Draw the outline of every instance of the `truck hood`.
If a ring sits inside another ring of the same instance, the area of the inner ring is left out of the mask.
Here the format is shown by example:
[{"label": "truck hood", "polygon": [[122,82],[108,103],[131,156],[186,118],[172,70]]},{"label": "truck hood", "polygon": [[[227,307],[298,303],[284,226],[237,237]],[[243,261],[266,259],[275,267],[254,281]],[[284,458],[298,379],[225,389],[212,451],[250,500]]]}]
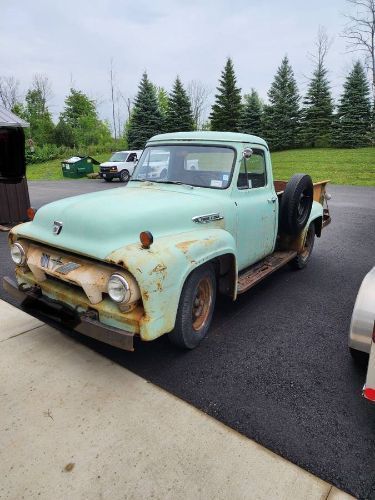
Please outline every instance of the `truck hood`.
[{"label": "truck hood", "polygon": [[[44,206],[38,210],[33,221],[18,226],[15,231],[19,237],[24,237],[62,249],[103,260],[112,252],[128,244],[139,242],[139,233],[146,230],[153,232],[154,239],[165,236],[201,228],[205,230],[205,225],[193,223],[192,217],[212,213],[220,213],[224,219],[209,224],[210,228],[225,226],[225,208],[231,201],[225,197],[205,195],[203,191],[193,190],[172,186],[152,186],[117,188],[63,199]],[[60,234],[54,234],[53,229],[55,220],[63,224]]]}]

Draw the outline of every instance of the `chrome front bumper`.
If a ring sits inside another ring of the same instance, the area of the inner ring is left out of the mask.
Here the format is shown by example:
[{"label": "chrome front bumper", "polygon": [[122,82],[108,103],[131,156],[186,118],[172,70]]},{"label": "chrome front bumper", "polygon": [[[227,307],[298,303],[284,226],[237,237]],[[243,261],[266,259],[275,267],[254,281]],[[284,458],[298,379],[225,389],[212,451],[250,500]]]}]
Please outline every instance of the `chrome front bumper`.
[{"label": "chrome front bumper", "polygon": [[133,343],[134,333],[105,325],[98,321],[96,311],[92,310],[79,314],[75,311],[67,306],[43,296],[38,286],[19,286],[15,281],[8,277],[3,277],[3,287],[5,291],[21,302],[22,308],[31,315],[48,318],[59,322],[66,327],[84,335],[121,349],[130,351],[134,351]]}]

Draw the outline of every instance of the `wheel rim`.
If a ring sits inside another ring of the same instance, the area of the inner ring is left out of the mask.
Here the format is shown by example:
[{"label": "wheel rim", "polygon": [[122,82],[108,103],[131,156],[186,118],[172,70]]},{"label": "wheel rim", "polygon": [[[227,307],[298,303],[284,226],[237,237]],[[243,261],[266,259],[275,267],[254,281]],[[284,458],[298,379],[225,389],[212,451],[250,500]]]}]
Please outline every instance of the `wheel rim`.
[{"label": "wheel rim", "polygon": [[122,181],[126,181],[125,182],[129,179],[129,174],[125,172],[121,174],[121,177]]},{"label": "wheel rim", "polygon": [[198,283],[193,300],[192,307],[192,327],[195,332],[200,331],[205,325],[208,319],[211,307],[212,301],[212,285],[210,280],[207,276]]},{"label": "wheel rim", "polygon": [[301,253],[301,255],[304,260],[308,258],[311,251],[312,242],[314,235],[313,230],[310,228],[309,228],[306,236],[303,248],[303,250]]},{"label": "wheel rim", "polygon": [[311,196],[304,190],[301,194],[297,209],[297,216],[299,220],[302,220],[310,205],[310,200]]}]

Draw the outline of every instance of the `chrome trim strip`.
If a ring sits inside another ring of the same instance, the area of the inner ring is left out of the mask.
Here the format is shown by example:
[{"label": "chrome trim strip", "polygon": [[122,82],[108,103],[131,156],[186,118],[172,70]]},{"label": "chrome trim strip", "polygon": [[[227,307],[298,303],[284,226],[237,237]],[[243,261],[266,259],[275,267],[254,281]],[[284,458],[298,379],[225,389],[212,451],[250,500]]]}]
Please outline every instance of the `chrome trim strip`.
[{"label": "chrome trim strip", "polygon": [[197,223],[204,224],[224,219],[225,218],[218,213],[210,213],[212,214],[207,214],[195,216],[192,219],[193,222]]}]

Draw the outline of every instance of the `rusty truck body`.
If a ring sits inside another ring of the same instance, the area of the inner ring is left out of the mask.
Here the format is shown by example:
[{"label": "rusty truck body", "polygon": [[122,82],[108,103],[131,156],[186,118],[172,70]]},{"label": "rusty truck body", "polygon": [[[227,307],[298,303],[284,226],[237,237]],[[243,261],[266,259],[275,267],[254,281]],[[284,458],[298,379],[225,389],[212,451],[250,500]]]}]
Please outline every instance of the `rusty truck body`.
[{"label": "rusty truck body", "polygon": [[[296,269],[304,268],[310,259],[315,237],[320,237],[323,229],[330,221],[325,181],[314,183],[307,174],[297,174],[288,181],[274,181],[269,150],[265,141],[256,136],[225,132],[188,132],[158,135],[148,141],[131,179],[126,187],[64,199],[45,206],[38,210],[33,221],[15,227],[8,236],[15,265],[16,282],[8,277],[4,278],[4,288],[20,299],[29,310],[46,311],[75,330],[123,349],[132,350],[134,335],[147,342],[167,333],[173,343],[184,348],[195,348],[209,331],[217,293],[225,294],[234,300],[261,280],[288,262]],[[158,179],[152,160],[159,153],[166,159],[166,167]]]}]

